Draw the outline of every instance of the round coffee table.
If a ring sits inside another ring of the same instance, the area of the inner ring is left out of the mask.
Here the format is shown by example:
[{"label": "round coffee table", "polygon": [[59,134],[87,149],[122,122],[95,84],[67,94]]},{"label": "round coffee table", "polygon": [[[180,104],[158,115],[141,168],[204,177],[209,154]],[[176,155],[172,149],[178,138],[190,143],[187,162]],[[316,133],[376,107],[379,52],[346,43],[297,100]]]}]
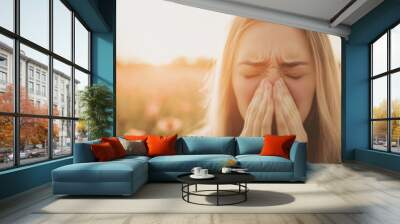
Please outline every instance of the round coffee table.
[{"label": "round coffee table", "polygon": [[[176,179],[182,183],[181,192],[182,190],[182,199],[189,203],[201,205],[215,205],[219,206],[228,205],[232,205],[244,202],[247,200],[247,193],[249,190],[246,184],[255,180],[255,178],[253,175],[246,173],[233,173],[225,174],[219,173],[213,174],[215,177],[211,179],[194,179],[190,177],[191,173],[188,174],[183,174],[178,176]],[[216,204],[209,204],[197,203],[190,200],[190,196],[216,197]],[[221,203],[221,197],[231,197],[234,196],[240,196],[239,200],[229,203]],[[197,185],[215,185],[217,189],[213,190],[198,190]],[[228,190],[220,189],[220,185],[234,185],[238,186],[238,190]],[[194,191],[190,191],[190,186],[194,186],[192,185],[196,186]],[[214,192],[216,194],[205,194],[210,192]]]}]

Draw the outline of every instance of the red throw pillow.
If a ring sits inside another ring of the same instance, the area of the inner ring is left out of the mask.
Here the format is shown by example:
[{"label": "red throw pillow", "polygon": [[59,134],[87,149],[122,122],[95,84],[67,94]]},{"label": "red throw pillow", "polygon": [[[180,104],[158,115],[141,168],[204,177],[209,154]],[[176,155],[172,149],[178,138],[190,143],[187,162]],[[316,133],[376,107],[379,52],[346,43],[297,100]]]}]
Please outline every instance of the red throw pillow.
[{"label": "red throw pillow", "polygon": [[281,136],[267,135],[265,136],[264,137],[264,144],[262,149],[260,153],[260,155],[265,156],[278,156],[283,157],[289,159],[290,157],[290,150],[292,145],[295,140],[296,136],[295,135]]},{"label": "red throw pillow", "polygon": [[125,157],[126,155],[126,151],[123,146],[120,142],[118,138],[116,137],[103,137],[101,140],[101,142],[106,142],[110,143],[110,144],[114,150],[117,157],[118,158]]},{"label": "red throw pillow", "polygon": [[170,155],[175,155],[176,153],[176,143],[177,135],[173,135],[175,136],[148,136],[146,142],[147,142],[148,150],[148,156],[155,157],[153,156]]},{"label": "red throw pillow", "polygon": [[117,155],[116,157],[115,152],[111,144],[107,142],[103,142],[98,144],[93,144],[91,145],[91,149],[97,161],[103,162],[104,161],[109,161],[117,158]]}]

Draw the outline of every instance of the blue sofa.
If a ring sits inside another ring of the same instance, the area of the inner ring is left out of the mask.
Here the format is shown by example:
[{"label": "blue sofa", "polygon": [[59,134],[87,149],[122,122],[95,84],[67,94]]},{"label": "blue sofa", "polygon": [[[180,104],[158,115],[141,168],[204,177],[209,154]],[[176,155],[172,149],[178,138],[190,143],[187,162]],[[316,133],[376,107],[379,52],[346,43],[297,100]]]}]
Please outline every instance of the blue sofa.
[{"label": "blue sofa", "polygon": [[217,172],[231,159],[236,160],[242,168],[247,168],[249,172],[255,176],[257,182],[304,182],[306,178],[306,144],[297,142],[293,143],[290,153],[290,159],[272,156],[262,156],[258,155],[263,145],[263,137],[209,137],[192,136],[178,138],[176,145],[177,155],[152,157],[140,156],[128,156],[121,159],[105,162],[96,162],[89,145],[100,142],[94,141],[75,144],[74,163],[56,169],[52,171],[53,194],[82,195],[132,195],[143,185],[147,182],[175,181],[178,175],[189,172],[194,167],[199,166],[208,169],[212,172]]}]

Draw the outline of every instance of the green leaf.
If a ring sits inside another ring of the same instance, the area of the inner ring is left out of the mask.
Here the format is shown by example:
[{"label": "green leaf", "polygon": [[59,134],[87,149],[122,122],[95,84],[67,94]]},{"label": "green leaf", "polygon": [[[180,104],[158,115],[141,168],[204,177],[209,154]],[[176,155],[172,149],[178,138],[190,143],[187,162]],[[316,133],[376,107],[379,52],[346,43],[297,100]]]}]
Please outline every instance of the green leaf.
[{"label": "green leaf", "polygon": [[80,93],[80,105],[79,105],[82,109],[82,119],[86,122],[88,129],[89,135],[89,139],[95,139],[107,136],[109,136],[107,129],[112,126],[113,102],[113,97],[112,93],[108,87],[102,84],[97,84],[87,87],[82,91]]}]

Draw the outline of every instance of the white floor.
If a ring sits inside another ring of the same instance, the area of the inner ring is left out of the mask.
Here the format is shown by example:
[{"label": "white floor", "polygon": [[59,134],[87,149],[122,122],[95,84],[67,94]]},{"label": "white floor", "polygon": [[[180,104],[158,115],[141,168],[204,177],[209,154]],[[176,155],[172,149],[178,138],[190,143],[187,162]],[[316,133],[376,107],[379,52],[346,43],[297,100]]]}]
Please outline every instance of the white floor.
[{"label": "white floor", "polygon": [[[297,214],[215,214],[210,213],[204,214],[180,214],[176,213],[162,214],[158,213],[150,214],[133,214],[129,213],[113,214],[51,214],[37,213],[43,206],[51,204],[56,198],[51,193],[50,187],[46,185],[0,202],[0,223],[23,223],[36,224],[41,223],[45,224],[54,223],[114,223],[119,224],[138,223],[142,224],[153,223],[171,224],[186,223],[212,224],[225,223],[233,224],[242,223],[315,223],[377,223],[381,224],[400,223],[400,175],[369,167],[364,165],[351,163],[338,165],[312,165],[307,183],[321,186],[350,204],[363,204],[362,210],[357,213],[314,213],[316,212]],[[316,204],[321,203],[317,196],[314,199]]]},{"label": "white floor", "polygon": [[[202,214],[219,213],[242,214],[255,213],[259,214],[294,213],[298,214],[311,213],[317,213],[321,214],[332,213],[360,213],[364,205],[345,200],[320,185],[313,183],[252,183],[247,185],[250,190],[247,194],[247,200],[239,204],[234,205],[214,206],[199,205],[185,202],[182,198],[181,193],[181,184],[177,183],[149,183],[142,187],[135,195],[128,197],[103,197],[99,196],[89,197],[80,197],[62,196],[49,203],[47,202],[34,213],[50,214],[128,214],[159,213]],[[199,185],[197,193],[209,195],[208,197],[191,195],[189,200],[192,202],[210,205],[216,205],[215,185]],[[244,200],[244,195],[237,195],[233,196],[224,196],[219,198],[220,204],[226,204],[233,203]],[[223,190],[237,191],[238,186],[228,185],[218,187]],[[228,193],[220,192],[221,196]],[[191,191],[196,190],[193,185]],[[42,206],[38,203],[37,207]]]}]

